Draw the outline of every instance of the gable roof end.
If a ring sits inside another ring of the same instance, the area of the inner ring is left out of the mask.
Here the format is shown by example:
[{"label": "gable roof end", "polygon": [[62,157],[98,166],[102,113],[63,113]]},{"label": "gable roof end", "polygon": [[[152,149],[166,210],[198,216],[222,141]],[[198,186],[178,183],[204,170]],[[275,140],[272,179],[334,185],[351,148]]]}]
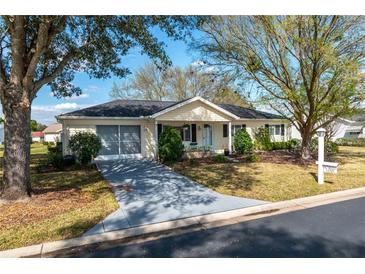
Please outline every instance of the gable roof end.
[{"label": "gable roof end", "polygon": [[179,108],[196,101],[200,101],[205,104],[225,114],[226,115],[235,119],[239,119],[240,117],[229,111],[199,96],[197,96],[195,97],[178,102],[178,103],[164,109],[156,113],[151,116],[153,118],[155,118],[159,116]]}]

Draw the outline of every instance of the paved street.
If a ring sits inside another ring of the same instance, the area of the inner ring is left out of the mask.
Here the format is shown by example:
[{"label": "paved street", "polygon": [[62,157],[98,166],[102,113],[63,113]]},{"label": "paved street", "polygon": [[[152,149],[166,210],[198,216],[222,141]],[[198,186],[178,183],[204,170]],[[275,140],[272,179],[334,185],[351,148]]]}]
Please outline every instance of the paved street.
[{"label": "paved street", "polygon": [[365,257],[365,198],[361,198],[289,213],[255,220],[238,224],[180,235],[143,243],[110,247],[85,251],[75,254],[70,254],[66,256],[95,257]]}]

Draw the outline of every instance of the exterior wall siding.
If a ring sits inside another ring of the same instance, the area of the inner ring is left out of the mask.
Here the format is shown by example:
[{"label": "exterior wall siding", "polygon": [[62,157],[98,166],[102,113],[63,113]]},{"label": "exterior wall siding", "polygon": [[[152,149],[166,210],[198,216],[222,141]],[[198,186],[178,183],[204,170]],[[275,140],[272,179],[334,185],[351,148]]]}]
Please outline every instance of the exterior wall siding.
[{"label": "exterior wall siding", "polygon": [[248,132],[252,139],[254,139],[255,133],[260,127],[265,127],[266,124],[271,125],[279,125],[284,124],[284,132],[285,130],[284,136],[280,135],[273,135],[272,137],[272,141],[279,142],[284,141],[288,141],[290,138],[290,124],[288,121],[282,120],[275,121],[271,120],[238,120],[240,121],[236,121],[232,122],[232,125],[241,125],[245,124],[247,132]]},{"label": "exterior wall siding", "polygon": [[44,136],[44,141],[47,142],[59,142],[61,140],[60,135],[59,133],[45,133]]},{"label": "exterior wall siding", "polygon": [[194,102],[176,109],[164,114],[158,116],[157,120],[174,121],[212,121],[210,122],[219,121],[228,121],[232,118],[203,103],[198,101],[194,101]]},{"label": "exterior wall siding", "polygon": [[68,148],[68,141],[72,135],[78,132],[91,132],[96,134],[96,125],[137,125],[141,126],[141,153],[143,157],[149,158],[153,158],[155,155],[155,149],[154,126],[154,122],[147,120],[137,120],[130,119],[126,120],[118,119],[85,119],[73,120],[63,120],[63,151],[64,155],[71,154],[70,150]]}]

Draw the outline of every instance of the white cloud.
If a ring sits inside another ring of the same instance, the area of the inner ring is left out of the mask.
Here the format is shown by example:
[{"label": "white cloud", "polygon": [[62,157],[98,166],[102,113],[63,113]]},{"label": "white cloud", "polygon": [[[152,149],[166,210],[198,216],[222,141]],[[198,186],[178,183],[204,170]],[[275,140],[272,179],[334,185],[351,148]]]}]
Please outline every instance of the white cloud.
[{"label": "white cloud", "polygon": [[80,106],[76,103],[60,103],[62,104],[58,104],[54,106],[54,109],[57,110],[71,110],[80,108]]},{"label": "white cloud", "polygon": [[82,99],[89,98],[89,94],[85,93],[83,93],[78,96],[76,95],[72,95],[71,97],[67,97],[63,98],[66,100],[73,100],[71,101],[76,100]]},{"label": "white cloud", "polygon": [[205,65],[204,61],[200,60],[195,60],[197,61],[192,62],[190,65],[194,67],[201,67]]},{"label": "white cloud", "polygon": [[78,103],[59,103],[61,104],[51,105],[33,105],[32,107],[32,111],[38,111],[51,112],[67,110],[72,110],[79,109],[83,106],[76,104]]},{"label": "white cloud", "polygon": [[215,66],[209,65],[204,62],[205,61],[199,60],[197,60],[195,61],[190,64],[191,66],[201,70],[202,71],[206,73],[210,73],[215,71],[218,69]]},{"label": "white cloud", "polygon": [[56,121],[55,116],[59,115],[63,113],[83,108],[90,106],[88,105],[82,105],[75,103],[59,103],[61,104],[51,105],[33,105],[32,108],[32,119],[38,120],[37,121],[47,125],[52,123]]},{"label": "white cloud", "polygon": [[100,90],[100,87],[96,85],[88,85],[87,87],[83,89],[83,91],[92,92]]}]

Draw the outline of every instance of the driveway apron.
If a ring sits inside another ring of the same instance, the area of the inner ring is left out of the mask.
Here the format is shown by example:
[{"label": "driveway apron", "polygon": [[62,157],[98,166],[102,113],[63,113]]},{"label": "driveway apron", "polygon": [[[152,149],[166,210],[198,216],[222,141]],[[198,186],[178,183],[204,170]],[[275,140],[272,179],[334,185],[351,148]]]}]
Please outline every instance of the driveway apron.
[{"label": "driveway apron", "polygon": [[120,208],[108,216],[101,222],[85,233],[85,235],[92,235],[105,232],[178,219],[232,210],[267,203],[264,201],[242,198],[220,194],[193,181],[184,176],[174,172],[168,168],[155,162],[144,159],[140,160],[124,159],[126,160],[108,161],[101,161],[96,164],[103,175],[111,184]]}]

